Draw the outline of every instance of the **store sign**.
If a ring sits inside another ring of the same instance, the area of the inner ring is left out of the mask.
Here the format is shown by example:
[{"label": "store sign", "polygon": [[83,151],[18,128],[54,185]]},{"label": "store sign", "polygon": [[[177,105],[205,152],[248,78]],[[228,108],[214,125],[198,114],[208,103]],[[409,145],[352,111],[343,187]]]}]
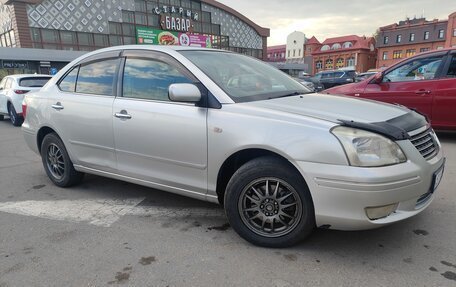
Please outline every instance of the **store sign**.
[{"label": "store sign", "polygon": [[202,47],[211,48],[211,37],[209,36],[197,35],[189,33],[184,33],[154,29],[146,27],[137,27],[136,32],[137,44],[164,45],[176,45],[183,46]]},{"label": "store sign", "polygon": [[193,32],[193,27],[190,19],[183,18],[170,16],[163,16],[165,15],[161,16],[161,25],[162,29],[183,32]]},{"label": "store sign", "polygon": [[190,10],[179,7],[163,5],[164,6],[156,6],[153,10],[155,14],[159,15],[163,13],[166,14],[179,14],[181,18],[182,17],[190,18],[198,22],[199,16],[198,12],[194,12]]},{"label": "store sign", "polygon": [[23,61],[3,61],[2,66],[3,68],[8,69],[24,69],[28,68],[28,66],[27,62]]}]

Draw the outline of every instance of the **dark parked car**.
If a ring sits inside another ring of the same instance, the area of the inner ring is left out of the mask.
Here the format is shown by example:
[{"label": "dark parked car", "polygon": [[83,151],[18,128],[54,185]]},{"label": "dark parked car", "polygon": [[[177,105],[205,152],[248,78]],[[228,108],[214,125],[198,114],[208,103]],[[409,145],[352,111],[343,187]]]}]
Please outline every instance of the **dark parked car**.
[{"label": "dark parked car", "polygon": [[346,95],[371,99],[390,103],[403,105],[416,110],[425,115],[431,120],[432,126],[436,129],[445,129],[456,130],[456,48],[438,50],[419,54],[413,57],[404,60],[379,73],[372,78],[356,83],[333,88],[325,91],[325,93],[330,94]]},{"label": "dark parked car", "polygon": [[352,83],[355,81],[356,73],[354,70],[335,70],[331,71],[325,71],[317,73],[314,77],[313,76],[314,81],[318,82],[319,86],[321,86],[322,90],[330,88],[336,86],[343,85],[348,83]]}]

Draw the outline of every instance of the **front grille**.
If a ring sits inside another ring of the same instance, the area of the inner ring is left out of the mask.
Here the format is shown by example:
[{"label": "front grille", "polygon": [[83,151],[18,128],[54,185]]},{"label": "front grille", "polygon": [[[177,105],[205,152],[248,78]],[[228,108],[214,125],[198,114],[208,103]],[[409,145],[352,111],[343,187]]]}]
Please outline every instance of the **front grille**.
[{"label": "front grille", "polygon": [[428,129],[415,135],[413,135],[410,139],[412,143],[426,160],[429,160],[436,156],[438,152],[438,147],[434,139],[433,132],[431,128]]}]

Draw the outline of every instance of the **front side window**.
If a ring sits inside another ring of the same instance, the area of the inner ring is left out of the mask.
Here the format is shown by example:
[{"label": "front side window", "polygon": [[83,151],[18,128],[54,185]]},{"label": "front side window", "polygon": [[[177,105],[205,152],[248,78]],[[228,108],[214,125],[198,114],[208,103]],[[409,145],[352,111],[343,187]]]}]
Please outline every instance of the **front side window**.
[{"label": "front side window", "polygon": [[409,81],[428,80],[435,79],[437,71],[442,61],[442,57],[433,57],[431,58],[425,58],[412,60],[389,72],[384,76],[383,82],[400,82]]},{"label": "front side window", "polygon": [[169,101],[168,94],[169,85],[176,83],[192,83],[192,80],[187,77],[174,67],[164,62],[148,59],[127,58],[124,70],[123,83],[123,97],[164,101]]},{"label": "front side window", "polygon": [[454,56],[453,56],[451,61],[449,69],[447,73],[447,76],[450,77],[456,77],[456,55]]},{"label": "front side window", "polygon": [[82,65],[80,66],[76,87],[76,92],[78,93],[95,94],[100,95],[113,96],[113,88],[114,80],[118,65],[119,61],[118,59],[108,59],[110,60],[105,60]]},{"label": "front side window", "polygon": [[250,57],[238,54],[226,52],[206,51],[189,51],[181,51],[179,52],[191,61],[220,87],[235,102],[246,102],[271,99],[272,98],[295,95],[297,93],[301,94],[310,92],[303,85],[297,82],[284,73],[272,66],[268,64]]}]

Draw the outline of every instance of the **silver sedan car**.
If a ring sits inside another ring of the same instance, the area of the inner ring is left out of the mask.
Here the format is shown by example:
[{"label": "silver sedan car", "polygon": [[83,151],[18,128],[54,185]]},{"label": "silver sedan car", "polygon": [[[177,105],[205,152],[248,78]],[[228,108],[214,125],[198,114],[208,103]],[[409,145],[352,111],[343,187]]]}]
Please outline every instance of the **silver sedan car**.
[{"label": "silver sedan car", "polygon": [[223,205],[230,224],[244,239],[261,246],[278,247],[290,246],[304,239],[316,227],[344,230],[354,230],[376,228],[414,216],[429,206],[443,174],[444,162],[440,143],[425,117],[404,107],[351,98],[310,93],[304,86],[269,65],[250,57],[224,51],[195,48],[148,46],[122,46],[104,49],[87,54],[70,63],[48,82],[41,91],[28,95],[23,102],[26,116],[22,129],[28,146],[42,157],[44,169],[52,182],[61,187],[68,187],[81,182],[84,172],[139,184]]}]

